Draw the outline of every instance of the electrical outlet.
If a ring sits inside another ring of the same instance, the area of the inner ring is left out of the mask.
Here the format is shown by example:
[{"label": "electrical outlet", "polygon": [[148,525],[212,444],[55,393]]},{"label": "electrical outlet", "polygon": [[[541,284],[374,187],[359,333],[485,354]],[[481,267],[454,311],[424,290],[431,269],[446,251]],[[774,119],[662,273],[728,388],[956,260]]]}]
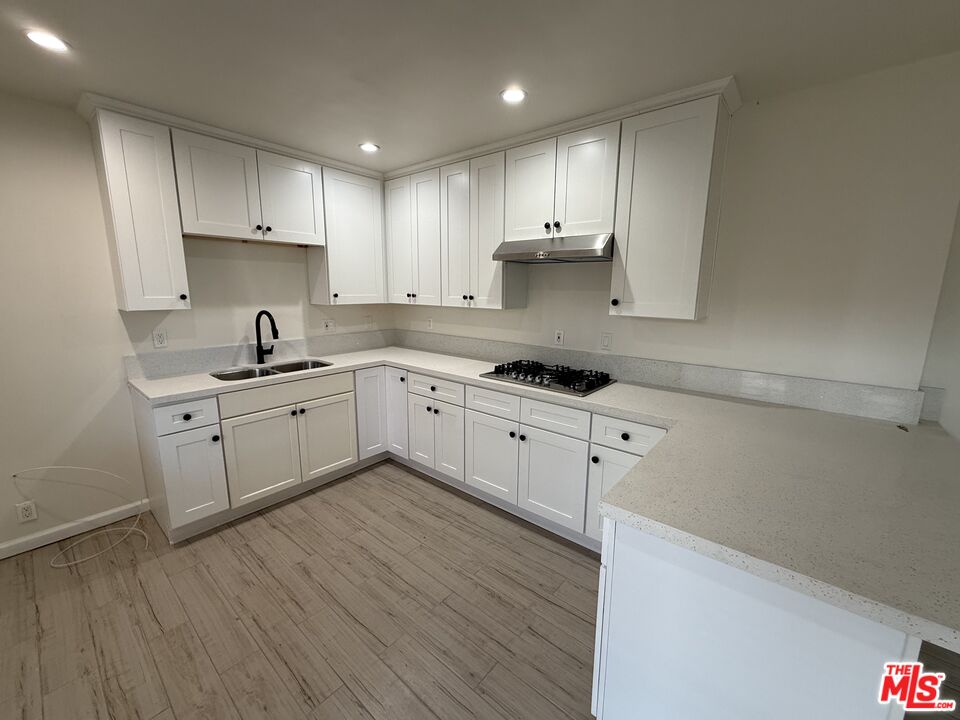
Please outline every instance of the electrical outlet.
[{"label": "electrical outlet", "polygon": [[367,328],[371,328],[374,324],[372,315],[364,315],[363,318],[363,325]]},{"label": "electrical outlet", "polygon": [[165,348],[168,344],[168,335],[165,327],[159,326],[153,330],[152,334],[154,347],[157,348]]},{"label": "electrical outlet", "polygon": [[30,500],[16,504],[16,510],[19,524],[37,520],[37,510],[34,501]]},{"label": "electrical outlet", "polygon": [[428,317],[427,322],[427,329],[432,331],[433,327],[433,319]]},{"label": "electrical outlet", "polygon": [[602,332],[600,336],[600,350],[608,351],[612,349],[612,342],[613,338],[612,333],[606,332]]},{"label": "electrical outlet", "polygon": [[564,330],[560,329],[555,330],[554,343],[557,346],[564,346]]},{"label": "electrical outlet", "polygon": [[323,326],[324,332],[333,332],[335,329],[335,321],[332,319],[324,319]]}]

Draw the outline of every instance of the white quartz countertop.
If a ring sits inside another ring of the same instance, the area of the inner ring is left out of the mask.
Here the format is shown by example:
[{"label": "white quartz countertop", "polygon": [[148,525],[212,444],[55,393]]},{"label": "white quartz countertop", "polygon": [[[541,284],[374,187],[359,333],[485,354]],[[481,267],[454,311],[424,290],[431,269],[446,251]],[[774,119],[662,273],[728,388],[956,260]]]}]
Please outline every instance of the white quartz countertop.
[{"label": "white quartz countertop", "polygon": [[618,382],[582,398],[477,377],[492,368],[488,362],[391,347],[323,357],[332,367],[248,381],[223,382],[204,374],[155,379],[130,379],[130,386],[156,405],[259,386],[386,364],[667,428],[667,436],[601,501],[600,512],[612,519],[950,649],[960,652],[960,443],[935,426],[911,426],[907,432],[890,423],[803,409],[708,397]]}]

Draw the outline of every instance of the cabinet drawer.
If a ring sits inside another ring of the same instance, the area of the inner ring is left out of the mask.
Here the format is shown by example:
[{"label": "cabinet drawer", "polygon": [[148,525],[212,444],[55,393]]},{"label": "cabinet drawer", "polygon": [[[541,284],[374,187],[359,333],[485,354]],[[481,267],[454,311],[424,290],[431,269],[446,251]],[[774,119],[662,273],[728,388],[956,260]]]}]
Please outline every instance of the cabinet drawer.
[{"label": "cabinet drawer", "polygon": [[216,398],[203,398],[195,400],[154,408],[153,410],[157,435],[161,436],[176,432],[219,423],[219,416]]},{"label": "cabinet drawer", "polygon": [[645,455],[666,433],[665,429],[596,414],[593,419],[591,442],[603,445],[637,455]]},{"label": "cabinet drawer", "polygon": [[540,401],[523,398],[521,402],[521,422],[530,425],[580,439],[585,440],[590,437],[590,412],[566,407]]},{"label": "cabinet drawer", "polygon": [[433,378],[428,376],[411,373],[408,376],[408,391],[427,397],[434,398],[462,406],[464,402],[464,384]]},{"label": "cabinet drawer", "polygon": [[465,391],[465,404],[467,408],[499,417],[516,421],[520,420],[520,401],[519,397],[488,389],[471,386],[466,386]]},{"label": "cabinet drawer", "polygon": [[345,372],[336,374],[290,382],[270,385],[221,394],[218,397],[221,417],[226,418],[253,413],[273,408],[354,391],[353,372]]}]

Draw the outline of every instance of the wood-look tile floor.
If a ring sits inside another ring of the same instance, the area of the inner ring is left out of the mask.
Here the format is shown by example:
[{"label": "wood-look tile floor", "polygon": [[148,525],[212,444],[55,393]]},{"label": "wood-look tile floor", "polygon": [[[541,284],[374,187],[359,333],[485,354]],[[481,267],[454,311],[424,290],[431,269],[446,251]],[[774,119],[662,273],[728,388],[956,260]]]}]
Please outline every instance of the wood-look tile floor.
[{"label": "wood-look tile floor", "polygon": [[387,462],[219,529],[192,542],[171,548],[150,515],[143,519],[152,541],[148,550],[134,537],[100,558],[68,570],[50,569],[49,561],[59,548],[50,546],[0,562],[0,718],[158,718],[224,718],[414,720],[477,718],[589,718],[598,559],[518,521]]}]

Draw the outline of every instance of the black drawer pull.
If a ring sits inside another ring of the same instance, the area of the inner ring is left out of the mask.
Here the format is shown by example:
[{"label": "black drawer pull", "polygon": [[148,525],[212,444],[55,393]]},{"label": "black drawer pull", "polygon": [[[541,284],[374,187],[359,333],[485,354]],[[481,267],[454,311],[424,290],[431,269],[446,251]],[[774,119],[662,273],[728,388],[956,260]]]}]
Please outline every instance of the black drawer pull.
[{"label": "black drawer pull", "polygon": [[625,441],[629,441],[630,437],[629,433],[625,432],[621,434],[621,440]]},{"label": "black drawer pull", "polygon": [[514,431],[510,431],[509,433],[509,437],[511,438],[515,438],[516,437],[516,433]]},{"label": "black drawer pull", "polygon": [[296,416],[297,414],[297,410],[293,409],[295,410],[291,410],[290,415],[292,416]]},{"label": "black drawer pull", "polygon": [[213,441],[212,442],[216,443],[219,442],[220,438],[220,436],[218,435],[213,435],[211,439]]},{"label": "black drawer pull", "polygon": [[430,386],[430,390],[433,392],[437,391],[436,390],[436,386]]},{"label": "black drawer pull", "polygon": [[439,414],[440,410],[435,408],[433,411],[434,414]]},{"label": "black drawer pull", "polygon": [[591,461],[592,463],[597,464],[598,464],[600,460],[598,456],[592,456]]},{"label": "black drawer pull", "polygon": [[183,422],[184,421],[189,421],[192,419],[192,415],[189,413],[184,413],[182,417]]},{"label": "black drawer pull", "polygon": [[524,434],[520,434],[519,438],[521,442],[522,441],[526,441],[526,437]]}]

